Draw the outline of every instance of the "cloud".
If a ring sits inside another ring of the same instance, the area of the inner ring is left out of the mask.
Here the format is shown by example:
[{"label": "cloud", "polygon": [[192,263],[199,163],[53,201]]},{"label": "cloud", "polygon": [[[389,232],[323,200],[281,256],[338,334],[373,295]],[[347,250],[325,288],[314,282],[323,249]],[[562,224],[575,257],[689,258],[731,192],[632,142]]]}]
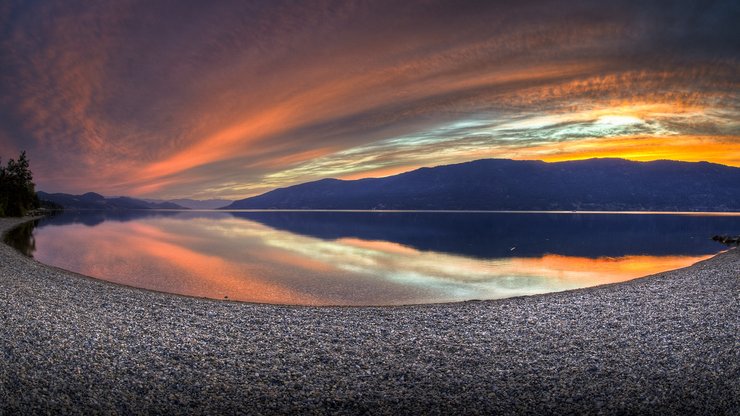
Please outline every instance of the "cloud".
[{"label": "cloud", "polygon": [[570,1],[555,8],[549,2],[356,1],[274,2],[118,1],[91,3],[71,0],[34,3],[9,0],[0,9],[2,36],[0,43],[0,152],[28,149],[39,187],[47,190],[161,196],[242,197],[274,187],[330,176],[352,177],[395,172],[411,167],[483,157],[529,157],[550,146],[603,143],[616,157],[636,137],[652,138],[668,157],[688,157],[685,151],[671,153],[670,137],[700,137],[709,157],[740,141],[738,79],[737,6],[734,2],[612,2]]}]

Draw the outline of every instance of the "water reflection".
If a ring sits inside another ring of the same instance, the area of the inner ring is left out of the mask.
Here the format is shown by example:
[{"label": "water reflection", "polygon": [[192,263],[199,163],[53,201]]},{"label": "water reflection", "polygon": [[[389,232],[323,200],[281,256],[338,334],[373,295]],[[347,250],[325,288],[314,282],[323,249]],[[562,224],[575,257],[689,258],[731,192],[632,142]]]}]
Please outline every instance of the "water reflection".
[{"label": "water reflection", "polygon": [[562,214],[496,213],[439,213],[421,212],[413,213],[387,212],[383,213],[361,212],[232,212],[236,217],[259,222],[273,228],[329,240],[348,237],[376,241],[391,241],[420,250],[443,252],[481,258],[521,256],[538,257],[551,253],[573,256],[598,257],[608,256],[615,257],[637,254],[664,255],[694,255],[716,253],[719,246],[710,239],[715,234],[731,234],[740,231],[740,216]]},{"label": "water reflection", "polygon": [[33,233],[34,228],[38,225],[39,221],[35,220],[20,225],[6,234],[4,242],[15,248],[28,257],[33,257],[36,247],[36,242]]},{"label": "water reflection", "polygon": [[187,295],[273,303],[324,305],[385,305],[487,299],[549,292],[627,280],[639,276],[689,265],[723,249],[706,236],[718,232],[738,232],[739,217],[704,217],[598,216],[491,214],[254,213],[200,212],[136,212],[68,213],[32,225],[13,233],[12,243],[42,262],[122,284]]}]

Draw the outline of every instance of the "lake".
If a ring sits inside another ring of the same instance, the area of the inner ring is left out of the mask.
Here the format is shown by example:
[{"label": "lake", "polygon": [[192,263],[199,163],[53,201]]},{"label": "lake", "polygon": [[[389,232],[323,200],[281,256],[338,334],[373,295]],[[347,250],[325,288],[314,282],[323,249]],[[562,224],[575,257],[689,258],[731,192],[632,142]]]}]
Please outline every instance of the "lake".
[{"label": "lake", "polygon": [[740,234],[740,215],[717,215],[553,213],[421,212],[149,211],[69,211],[28,224],[11,232],[6,240],[18,249],[40,262],[108,281],[148,289],[198,297],[282,304],[315,305],[396,305],[501,298],[566,290],[629,280],[641,276],[690,265],[727,248],[711,240],[714,234]]}]

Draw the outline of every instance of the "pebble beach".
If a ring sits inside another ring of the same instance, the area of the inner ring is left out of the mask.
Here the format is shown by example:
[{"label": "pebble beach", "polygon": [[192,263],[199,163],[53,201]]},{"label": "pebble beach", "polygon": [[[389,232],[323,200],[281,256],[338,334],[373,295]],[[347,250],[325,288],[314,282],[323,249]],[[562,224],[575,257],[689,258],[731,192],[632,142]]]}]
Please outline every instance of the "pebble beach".
[{"label": "pebble beach", "polygon": [[[564,292],[500,300],[396,307],[294,307],[200,299],[143,290],[100,281],[40,263],[0,243],[0,414],[553,414],[679,414],[740,415],[740,249],[731,249],[690,267],[649,276],[627,282]],[[29,219],[0,218],[0,234]]]}]

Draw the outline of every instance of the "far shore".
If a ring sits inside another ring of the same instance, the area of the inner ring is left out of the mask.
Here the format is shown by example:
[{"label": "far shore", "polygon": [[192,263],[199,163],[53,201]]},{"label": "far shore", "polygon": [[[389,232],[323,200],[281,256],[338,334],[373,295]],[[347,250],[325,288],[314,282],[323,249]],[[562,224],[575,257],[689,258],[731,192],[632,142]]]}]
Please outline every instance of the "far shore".
[{"label": "far shore", "polygon": [[72,209],[48,210],[49,213],[69,211],[108,211],[112,212],[121,211],[131,211],[156,212],[160,211],[171,212],[293,212],[301,212],[376,213],[477,213],[500,214],[583,214],[634,215],[690,215],[713,216],[740,216],[740,211],[640,211],[576,210],[449,210],[443,209],[439,210],[391,209],[285,209],[275,208],[253,209],[227,209],[223,208],[207,209],[194,208],[172,209],[157,208],[147,209],[134,209],[130,208],[119,209],[70,208]]},{"label": "far shore", "polygon": [[[160,293],[112,284],[41,264],[2,244],[0,250],[0,349],[0,414],[31,413],[145,413],[228,414],[343,413],[394,414],[401,413],[462,414],[481,413],[740,414],[740,357],[736,351],[740,326],[740,250],[734,248],[686,268],[619,283],[552,294],[487,301],[395,307],[295,307],[209,300]],[[0,218],[1,235],[30,218]]]}]

